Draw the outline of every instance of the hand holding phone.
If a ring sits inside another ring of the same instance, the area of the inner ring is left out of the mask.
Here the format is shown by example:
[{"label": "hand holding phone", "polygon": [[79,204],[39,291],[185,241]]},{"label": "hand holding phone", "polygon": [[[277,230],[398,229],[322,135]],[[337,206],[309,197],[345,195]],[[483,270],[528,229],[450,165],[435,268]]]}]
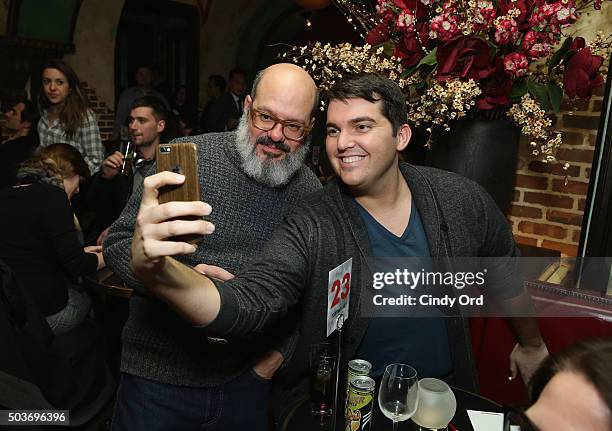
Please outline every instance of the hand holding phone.
[{"label": "hand holding phone", "polygon": [[[175,201],[201,201],[199,182],[197,156],[197,146],[193,143],[175,143],[171,144],[159,144],[156,161],[157,167],[157,172],[169,171],[186,176],[183,184],[162,186],[159,190],[159,204]],[[192,243],[201,241],[203,237],[199,235],[184,235],[176,237],[168,238],[173,241],[180,241]],[[181,217],[176,219],[189,220],[196,220],[198,217]]]}]

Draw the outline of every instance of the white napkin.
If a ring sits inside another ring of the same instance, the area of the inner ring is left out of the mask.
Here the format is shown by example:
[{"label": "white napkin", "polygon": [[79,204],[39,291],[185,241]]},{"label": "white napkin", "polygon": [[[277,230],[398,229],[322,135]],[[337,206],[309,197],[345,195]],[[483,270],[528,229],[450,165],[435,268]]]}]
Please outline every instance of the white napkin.
[{"label": "white napkin", "polygon": [[503,425],[504,417],[503,413],[491,412],[476,411],[472,410],[467,410],[468,415],[472,424],[474,431],[503,431]]}]

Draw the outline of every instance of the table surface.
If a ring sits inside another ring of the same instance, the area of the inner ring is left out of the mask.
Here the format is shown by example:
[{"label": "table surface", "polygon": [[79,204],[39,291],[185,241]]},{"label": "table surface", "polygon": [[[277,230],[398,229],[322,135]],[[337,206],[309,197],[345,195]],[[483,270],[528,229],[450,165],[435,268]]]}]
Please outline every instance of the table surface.
[{"label": "table surface", "polygon": [[85,277],[86,281],[106,294],[113,296],[124,298],[130,298],[133,292],[133,289],[127,287],[119,277],[110,270],[111,269],[106,267],[89,276]]},{"label": "table surface", "polygon": [[[452,388],[457,400],[457,410],[451,422],[458,431],[473,431],[469,418],[467,414],[467,410],[475,410],[495,412],[503,412],[503,407],[493,401],[476,394],[456,388]],[[325,418],[322,425],[319,417],[310,416],[310,399],[305,399],[297,405],[295,409],[291,412],[284,424],[283,431],[331,431],[332,418]],[[392,430],[392,421],[386,418],[380,411],[378,407],[377,399],[374,399],[374,412],[370,431],[388,431]],[[418,429],[412,420],[408,420],[399,424],[398,431],[412,431]],[[336,431],[343,431],[345,424],[343,411],[337,418]]]}]

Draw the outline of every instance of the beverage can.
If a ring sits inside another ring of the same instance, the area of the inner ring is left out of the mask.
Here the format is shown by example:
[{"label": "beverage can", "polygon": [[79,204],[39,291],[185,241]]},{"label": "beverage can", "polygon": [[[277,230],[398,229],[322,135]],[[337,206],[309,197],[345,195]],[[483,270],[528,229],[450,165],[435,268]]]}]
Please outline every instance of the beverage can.
[{"label": "beverage can", "polygon": [[365,360],[361,359],[355,359],[348,362],[348,368],[347,387],[345,401],[345,407],[348,400],[349,391],[351,379],[358,376],[369,376],[371,371],[372,367],[371,363]]},{"label": "beverage can", "polygon": [[358,376],[369,376],[372,367],[371,363],[365,360],[359,359],[353,359],[348,364],[348,383],[349,385],[352,378]]},{"label": "beverage can", "polygon": [[351,379],[349,386],[349,391],[346,408],[346,424],[345,431],[368,431],[371,424],[375,386],[375,382],[371,377],[365,376],[356,376]]}]

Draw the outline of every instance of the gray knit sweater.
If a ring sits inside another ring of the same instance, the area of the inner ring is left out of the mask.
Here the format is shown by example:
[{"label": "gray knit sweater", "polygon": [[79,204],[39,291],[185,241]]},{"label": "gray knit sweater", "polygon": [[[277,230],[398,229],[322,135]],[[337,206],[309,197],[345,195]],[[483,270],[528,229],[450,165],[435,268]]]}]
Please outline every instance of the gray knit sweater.
[{"label": "gray knit sweater", "polygon": [[[129,317],[124,328],[121,371],[164,383],[198,387],[213,386],[225,382],[242,373],[256,362],[259,356],[271,348],[292,350],[289,345],[281,345],[281,341],[288,336],[291,328],[281,322],[267,334],[254,339],[234,339],[228,343],[214,342],[195,330],[160,301],[149,296],[143,286],[134,276],[129,267],[131,240],[142,193],[142,185],[134,191],[119,219],[113,225],[103,248],[106,264],[131,287],[137,291],[131,299]],[[275,188],[266,187],[246,175],[240,167],[240,160],[235,148],[235,135],[231,133],[214,133],[185,138],[184,142],[195,142],[198,147],[199,173],[202,199],[211,204],[213,211],[209,219],[216,227],[215,232],[204,239],[194,254],[179,258],[185,265],[194,266],[200,263],[216,265],[236,274],[258,255],[264,243],[281,220],[282,214],[300,202],[305,195],[321,187],[317,177],[304,165],[286,186]]]}]

